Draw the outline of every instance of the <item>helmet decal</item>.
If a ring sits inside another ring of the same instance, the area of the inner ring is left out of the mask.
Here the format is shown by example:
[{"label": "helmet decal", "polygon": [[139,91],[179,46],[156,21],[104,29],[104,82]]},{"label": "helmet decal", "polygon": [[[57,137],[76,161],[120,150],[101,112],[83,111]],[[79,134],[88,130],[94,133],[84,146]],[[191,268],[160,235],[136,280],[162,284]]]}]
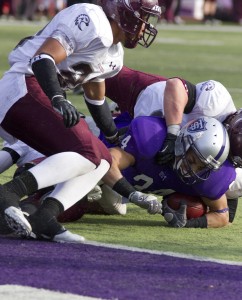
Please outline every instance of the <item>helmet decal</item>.
[{"label": "helmet decal", "polygon": [[182,128],[176,140],[174,169],[182,181],[187,184],[192,184],[207,180],[211,172],[219,169],[228,156],[230,146],[228,134],[222,123],[214,118],[204,116],[190,122]]},{"label": "helmet decal", "polygon": [[187,129],[188,132],[193,133],[204,131],[208,130],[207,129],[206,126],[207,122],[203,119],[205,118],[200,118],[198,119],[197,119],[190,124]]}]

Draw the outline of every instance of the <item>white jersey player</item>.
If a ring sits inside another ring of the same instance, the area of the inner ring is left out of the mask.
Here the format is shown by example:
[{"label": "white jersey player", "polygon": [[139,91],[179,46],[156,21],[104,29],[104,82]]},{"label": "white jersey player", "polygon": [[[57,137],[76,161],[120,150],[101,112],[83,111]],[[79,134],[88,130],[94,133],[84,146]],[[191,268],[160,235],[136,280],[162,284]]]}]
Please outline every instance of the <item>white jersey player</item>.
[{"label": "white jersey player", "polygon": [[[211,117],[215,118],[221,122],[223,122],[228,116],[236,111],[236,107],[230,94],[226,88],[220,82],[213,80],[207,80],[209,81],[202,82],[195,85],[195,89],[196,88],[194,105],[189,113],[182,113],[182,118],[179,124],[183,126],[190,121],[204,115],[205,116]],[[168,80],[155,83],[147,87],[139,96],[137,100],[136,104],[134,108],[134,117],[140,116],[151,115],[155,112],[159,112],[167,118],[167,108],[165,113],[164,103],[165,95],[165,91]],[[149,103],[147,106],[147,98]],[[170,112],[174,114],[174,111]]]},{"label": "white jersey player", "polygon": [[[9,55],[10,68],[0,81],[1,98],[0,103],[0,120],[1,126],[5,132],[22,141],[47,157],[44,161],[7,183],[0,187],[0,213],[5,216],[10,228],[14,229],[19,235],[28,236],[33,233],[38,236],[45,236],[56,240],[67,236],[60,225],[55,222],[55,216],[78,201],[91,190],[109,169],[112,159],[108,150],[100,140],[92,134],[77,110],[66,98],[65,89],[73,88],[79,84],[83,85],[84,97],[89,110],[98,126],[112,143],[117,143],[119,139],[119,133],[114,123],[105,98],[105,79],[118,73],[123,63],[123,51],[122,47],[135,48],[138,43],[147,48],[152,43],[156,36],[155,23],[151,23],[151,17],[155,21],[160,17],[161,11],[157,0],[122,0],[116,1],[98,0],[99,5],[84,3],[65,8],[61,11],[41,30],[34,35],[23,39]],[[27,220],[19,208],[19,199],[35,191],[52,185],[56,185],[53,191],[36,213]],[[79,240],[84,241],[81,236]]]}]

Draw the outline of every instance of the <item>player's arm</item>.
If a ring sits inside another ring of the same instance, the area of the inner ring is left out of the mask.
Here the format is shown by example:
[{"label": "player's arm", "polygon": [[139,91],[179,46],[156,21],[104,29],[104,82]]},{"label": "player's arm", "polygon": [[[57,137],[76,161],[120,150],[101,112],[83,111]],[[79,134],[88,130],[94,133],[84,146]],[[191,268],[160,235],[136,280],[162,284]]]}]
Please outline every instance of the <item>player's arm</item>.
[{"label": "player's arm", "polygon": [[91,81],[83,84],[84,96],[85,101],[88,108],[97,126],[103,133],[108,141],[113,144],[119,144],[119,132],[115,124],[108,104],[105,97],[105,81],[97,82]]},{"label": "player's arm", "polygon": [[158,152],[157,157],[157,162],[162,165],[168,163],[174,159],[174,155],[175,141],[180,129],[180,125],[183,117],[183,113],[189,113],[192,109],[195,103],[196,91],[196,87],[192,84],[179,78],[171,78],[166,81],[166,85],[164,93],[164,114],[166,122],[167,128],[167,136],[164,142],[162,149]]},{"label": "player's arm", "polygon": [[114,147],[116,148],[110,148],[110,153],[112,157],[112,164],[109,170],[103,178],[103,181],[108,185],[113,188],[113,187],[123,176],[121,172],[121,170],[123,170],[131,166],[135,163],[135,158],[134,156],[118,147]]},{"label": "player's arm", "polygon": [[64,91],[62,89],[59,82],[55,65],[66,59],[67,55],[66,51],[62,45],[56,39],[52,38],[47,38],[46,40],[31,59],[30,62],[33,72],[38,82],[42,89],[50,100],[53,107],[63,118],[64,123],[67,128],[71,127],[77,124],[80,119],[80,115],[76,108],[65,97]]},{"label": "player's arm", "polygon": [[148,213],[153,214],[160,213],[162,212],[161,208],[161,204],[155,196],[138,192],[135,189],[123,176],[120,170],[126,169],[127,168],[135,163],[135,159],[134,156],[117,147],[118,148],[111,148],[110,150],[112,157],[112,164],[110,169],[105,175],[102,179],[104,183],[108,185],[116,192],[127,199],[128,201],[142,208],[147,210]]},{"label": "player's arm", "polygon": [[187,206],[185,202],[181,202],[181,204],[178,210],[175,210],[169,207],[165,198],[163,201],[163,216],[170,226],[178,228],[180,227],[193,228],[216,228],[223,227],[229,224],[229,212],[226,195],[223,196],[216,200],[211,200],[207,198],[201,197],[204,203],[209,207],[209,212],[200,217],[187,220]]},{"label": "player's arm", "polygon": [[225,196],[225,194],[216,200],[211,200],[207,198],[202,197],[202,199],[209,209],[209,211],[206,215],[207,221],[207,227],[210,228],[214,228],[223,227],[229,224],[229,211],[226,194]]},{"label": "player's arm", "polygon": [[182,120],[184,109],[188,102],[188,93],[182,80],[178,78],[171,78],[167,80],[165,89],[164,94],[164,113],[166,121],[166,123],[169,129],[170,124],[171,125],[176,125],[180,126]]}]

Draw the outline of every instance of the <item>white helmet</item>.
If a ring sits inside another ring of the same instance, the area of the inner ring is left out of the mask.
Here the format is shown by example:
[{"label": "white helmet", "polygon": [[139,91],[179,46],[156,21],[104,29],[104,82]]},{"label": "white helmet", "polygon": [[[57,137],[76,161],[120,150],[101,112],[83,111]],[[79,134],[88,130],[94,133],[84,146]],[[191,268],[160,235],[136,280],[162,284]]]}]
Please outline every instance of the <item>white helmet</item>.
[{"label": "white helmet", "polygon": [[183,127],[180,132],[175,144],[175,158],[174,169],[185,184],[193,184],[208,179],[209,176],[212,170],[218,170],[223,163],[227,159],[230,147],[228,134],[224,126],[219,121],[214,118],[204,116],[190,122]]}]

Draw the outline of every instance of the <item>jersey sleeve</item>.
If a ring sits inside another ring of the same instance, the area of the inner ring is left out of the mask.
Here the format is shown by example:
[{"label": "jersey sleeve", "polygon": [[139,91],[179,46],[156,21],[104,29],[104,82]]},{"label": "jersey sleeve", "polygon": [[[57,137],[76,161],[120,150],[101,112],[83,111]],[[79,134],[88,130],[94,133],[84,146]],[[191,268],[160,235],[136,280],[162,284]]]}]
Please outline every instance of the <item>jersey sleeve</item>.
[{"label": "jersey sleeve", "polygon": [[141,116],[134,119],[131,124],[125,138],[122,141],[121,148],[127,152],[133,155],[137,160],[142,159],[152,159],[161,148],[165,138],[166,134],[166,129],[165,120],[161,118],[157,117],[145,116]]},{"label": "jersey sleeve", "polygon": [[200,84],[198,84],[197,91],[198,92],[197,105],[201,113],[202,114],[211,117],[215,118],[222,122],[228,114],[232,113],[236,110],[231,96],[225,87],[219,82],[212,80],[208,81]]},{"label": "jersey sleeve", "polygon": [[100,8],[96,6],[84,5],[74,5],[64,10],[54,18],[53,22],[59,26],[53,26],[54,29],[51,36],[59,41],[65,49],[68,56],[74,52],[78,52],[85,48],[90,47],[90,43],[93,43],[92,47],[95,53],[95,49],[108,48],[112,45],[113,41],[113,37],[111,27],[109,22],[107,18],[103,12]]}]

